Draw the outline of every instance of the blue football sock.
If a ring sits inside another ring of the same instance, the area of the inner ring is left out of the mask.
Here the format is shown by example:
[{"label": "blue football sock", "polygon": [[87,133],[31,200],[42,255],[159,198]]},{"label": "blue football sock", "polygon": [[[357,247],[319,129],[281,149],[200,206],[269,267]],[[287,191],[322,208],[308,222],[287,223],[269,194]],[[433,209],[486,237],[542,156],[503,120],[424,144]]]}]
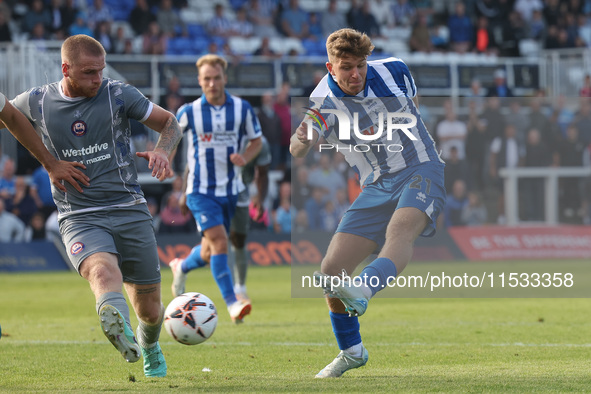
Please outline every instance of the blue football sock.
[{"label": "blue football sock", "polygon": [[205,266],[207,264],[201,257],[201,244],[194,247],[191,252],[185,259],[181,264],[181,268],[183,273],[187,273],[192,270],[198,268]]},{"label": "blue football sock", "polygon": [[397,270],[392,260],[382,257],[383,258],[378,258],[371,263],[362,270],[359,276],[363,279],[363,281],[371,291],[373,296],[379,291],[385,288],[388,284],[388,279],[392,280],[397,274]]},{"label": "blue football sock", "polygon": [[228,258],[227,254],[219,254],[217,255],[212,255],[210,263],[213,276],[227,305],[230,305],[237,301],[233,288],[233,283],[231,273],[228,264]]},{"label": "blue football sock", "polygon": [[329,312],[333,329],[339,348],[339,349],[344,350],[361,343],[361,337],[359,329],[360,328],[357,316],[350,316],[347,314],[334,313],[333,311]]}]

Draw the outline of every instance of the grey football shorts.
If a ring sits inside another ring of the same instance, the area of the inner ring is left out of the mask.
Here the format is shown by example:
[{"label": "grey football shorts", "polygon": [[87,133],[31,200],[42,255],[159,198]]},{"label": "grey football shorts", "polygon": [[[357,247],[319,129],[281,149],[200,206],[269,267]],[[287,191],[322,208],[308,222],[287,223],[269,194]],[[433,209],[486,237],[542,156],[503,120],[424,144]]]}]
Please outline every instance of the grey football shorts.
[{"label": "grey football shorts", "polygon": [[230,231],[235,233],[242,234],[246,235],[248,231],[249,225],[249,207],[244,207],[236,206],[234,217],[232,219],[230,227]]},{"label": "grey football shorts", "polygon": [[121,208],[113,208],[92,212],[69,216],[60,221],[60,232],[71,263],[79,273],[80,264],[89,256],[99,252],[105,252],[117,255],[124,282],[139,284],[151,284],[160,283],[161,279],[159,261],[155,236],[152,224],[152,218],[145,203],[133,206]]}]

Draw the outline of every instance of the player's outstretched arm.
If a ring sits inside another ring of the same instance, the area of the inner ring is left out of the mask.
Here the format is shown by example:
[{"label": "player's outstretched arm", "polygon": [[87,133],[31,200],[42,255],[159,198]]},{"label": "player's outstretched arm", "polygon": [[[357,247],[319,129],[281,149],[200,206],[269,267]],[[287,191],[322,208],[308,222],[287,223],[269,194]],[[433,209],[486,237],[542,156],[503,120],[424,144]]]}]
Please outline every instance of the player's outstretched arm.
[{"label": "player's outstretched arm", "polygon": [[303,121],[292,136],[290,142],[290,153],[295,157],[305,157],[314,144],[318,137],[318,133],[314,130],[315,135],[315,139],[309,139],[307,135],[307,127]]},{"label": "player's outstretched arm", "polygon": [[85,164],[78,162],[72,162],[57,160],[47,149],[26,117],[16,108],[7,101],[4,107],[0,113],[0,129],[7,127],[9,130],[22,145],[31,152],[34,156],[45,168],[48,172],[52,184],[61,191],[66,192],[67,190],[63,183],[64,180],[71,184],[78,192],[83,193],[80,184],[89,186],[89,178],[79,168],[86,169]]},{"label": "player's outstretched arm", "polygon": [[174,172],[171,167],[170,163],[171,157],[182,136],[181,129],[176,118],[173,114],[157,105],[154,105],[152,112],[144,124],[150,128],[161,134],[153,151],[137,152],[136,155],[149,161],[148,167],[152,170],[152,175],[161,181],[174,176]]}]

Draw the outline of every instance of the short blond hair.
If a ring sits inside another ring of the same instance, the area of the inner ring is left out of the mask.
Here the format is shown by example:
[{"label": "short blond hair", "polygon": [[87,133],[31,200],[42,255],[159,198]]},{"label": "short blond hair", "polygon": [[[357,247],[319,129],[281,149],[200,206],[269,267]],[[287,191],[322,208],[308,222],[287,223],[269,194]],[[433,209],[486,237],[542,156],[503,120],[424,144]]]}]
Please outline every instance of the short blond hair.
[{"label": "short blond hair", "polygon": [[106,51],[100,42],[89,36],[80,33],[79,35],[75,35],[68,38],[62,43],[61,52],[62,63],[67,62],[71,64],[76,62],[81,54],[93,56],[106,56]]},{"label": "short blond hair", "polygon": [[197,69],[199,70],[202,66],[207,64],[213,66],[220,65],[225,73],[226,72],[228,63],[227,62],[224,58],[218,55],[212,54],[208,54],[201,57],[197,60],[196,65]]},{"label": "short blond hair", "polygon": [[331,62],[346,56],[361,57],[365,58],[370,55],[375,47],[372,43],[370,39],[366,34],[350,28],[344,28],[334,32],[328,36],[326,45],[328,57]]}]

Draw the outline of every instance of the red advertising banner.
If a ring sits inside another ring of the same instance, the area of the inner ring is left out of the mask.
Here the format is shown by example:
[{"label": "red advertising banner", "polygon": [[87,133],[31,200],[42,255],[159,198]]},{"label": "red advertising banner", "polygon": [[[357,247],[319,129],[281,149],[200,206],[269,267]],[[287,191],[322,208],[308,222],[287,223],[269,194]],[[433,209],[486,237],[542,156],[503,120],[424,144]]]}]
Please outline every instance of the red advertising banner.
[{"label": "red advertising banner", "polygon": [[484,260],[539,259],[555,259],[560,258],[571,259],[591,258],[591,226],[552,226],[544,227],[540,226],[530,227],[483,226],[485,227],[452,227],[447,230],[461,250],[469,260],[475,261]]}]

